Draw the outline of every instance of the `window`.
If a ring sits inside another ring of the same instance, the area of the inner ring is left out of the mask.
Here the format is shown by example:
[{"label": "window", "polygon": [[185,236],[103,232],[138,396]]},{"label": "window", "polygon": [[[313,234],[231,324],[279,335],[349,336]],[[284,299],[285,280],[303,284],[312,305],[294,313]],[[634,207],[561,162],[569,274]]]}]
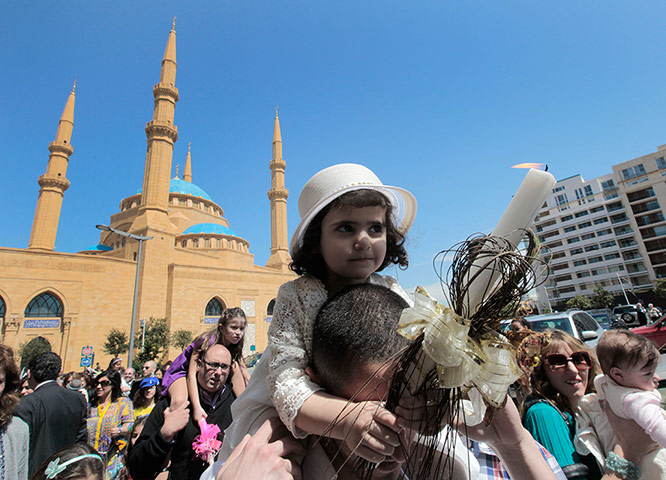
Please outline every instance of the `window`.
[{"label": "window", "polygon": [[577,273],[577,278],[583,278],[591,276],[589,271],[583,271],[585,272],[581,272]]},{"label": "window", "polygon": [[590,213],[596,213],[604,210],[605,207],[603,206],[598,206],[600,207],[595,207],[590,209]]},{"label": "window", "polygon": [[608,204],[606,207],[609,212],[617,211],[623,209],[624,207],[622,203],[620,202],[613,202],[615,203]]},{"label": "window", "polygon": [[568,203],[568,199],[566,193],[556,195],[555,200],[559,210],[565,210],[569,208],[565,205]]},{"label": "window", "polygon": [[598,231],[597,232],[597,236],[602,236],[607,235],[612,233],[612,230],[610,229],[606,229]]},{"label": "window", "polygon": [[553,254],[552,257],[553,260],[564,257],[565,256],[565,252],[561,251]]},{"label": "window", "polygon": [[584,250],[581,248],[575,248],[577,249],[572,249],[570,252],[571,255],[575,255],[578,254],[583,253]]},{"label": "window", "polygon": [[589,212],[586,210],[585,210],[575,213],[575,217],[578,218],[588,215]]},{"label": "window", "polygon": [[552,270],[555,271],[561,270],[564,269],[569,268],[569,266],[567,262],[564,263],[552,266]]},{"label": "window", "polygon": [[656,213],[650,214],[649,215],[639,216],[636,217],[636,223],[640,226],[648,225],[651,224],[661,222],[665,220],[664,215],[660,212]]},{"label": "window", "polygon": [[616,223],[620,223],[628,220],[628,217],[625,215],[627,214],[621,213],[623,214],[618,214],[610,217],[611,221],[611,223],[615,224]]},{"label": "window", "polygon": [[631,264],[627,265],[627,271],[630,273],[635,273],[639,272],[646,271],[646,268],[642,262],[638,262],[640,263]]},{"label": "window", "polygon": [[568,239],[567,238],[567,243],[570,244],[572,244],[580,241],[580,237],[573,237]]},{"label": "window", "polygon": [[621,227],[615,228],[615,234],[616,236],[620,236],[633,233],[633,229],[628,226],[625,226]]},{"label": "window", "polygon": [[643,239],[666,235],[666,226],[662,225],[663,226],[651,227],[639,230]]},{"label": "window", "polygon": [[584,222],[578,225],[578,228],[581,229],[588,227],[592,225],[592,222],[588,221],[586,222]]},{"label": "window", "polygon": [[596,225],[597,225],[608,222],[608,218],[606,217],[603,217],[593,220],[593,224]]},{"label": "window", "polygon": [[604,255],[604,260],[612,260],[618,258],[620,258],[620,254],[618,252],[614,252],[609,254]]},{"label": "window", "polygon": [[567,216],[563,216],[561,219],[562,222],[565,222],[570,220],[573,219],[573,215],[565,215]]},{"label": "window", "polygon": [[663,253],[651,254],[649,256],[650,261],[653,265],[666,263],[666,253],[662,252]]},{"label": "window", "polygon": [[606,248],[611,246],[615,246],[616,244],[615,240],[611,240],[611,241],[604,242],[600,244],[601,248]]},{"label": "window", "polygon": [[565,227],[564,230],[565,233],[568,233],[576,230],[576,228],[575,226],[571,226],[569,227]]},{"label": "window", "polygon": [[[631,250],[633,251],[622,252],[623,259],[626,260],[638,259],[642,258],[642,255],[636,250]],[[649,257],[652,258],[652,256]],[[660,255],[662,254],[657,254]],[[665,258],[666,260],[666,255]]]},{"label": "window", "polygon": [[644,243],[645,247],[648,252],[659,250],[666,249],[666,239],[658,239],[656,240],[648,241]]},{"label": "window", "polygon": [[590,233],[588,234],[582,235],[582,240],[587,240],[593,238],[595,238],[595,233]]},{"label": "window", "polygon": [[620,248],[625,248],[637,245],[637,242],[632,238],[625,239],[619,240],[619,244]]},{"label": "window", "polygon": [[598,263],[603,261],[602,257],[600,256],[595,256],[597,257],[592,257],[588,260],[590,264],[594,263]]},{"label": "window", "polygon": [[2,319],[5,317],[6,311],[6,306],[4,301],[1,296],[0,299],[0,319]]},{"label": "window", "polygon": [[584,187],[585,194],[586,196],[590,196],[593,195],[592,187],[589,185],[588,185]]},{"label": "window", "polygon": [[662,169],[666,168],[666,161],[664,157],[658,157],[660,158],[656,158],[656,163],[657,169]]},{"label": "window", "polygon": [[614,183],[615,182],[611,179],[608,180],[603,182],[601,182],[602,189],[607,190],[607,189],[611,189],[615,187]]},{"label": "window", "polygon": [[634,214],[642,213],[651,210],[659,209],[660,207],[658,200],[652,200],[647,202],[639,204],[632,205],[632,210]]},{"label": "window", "polygon": [[633,202],[652,197],[656,196],[652,187],[646,189],[634,192],[628,193],[627,196],[630,202]]},{"label": "window", "polygon": [[556,193],[560,191],[564,190],[565,187],[563,186],[559,186],[555,188],[552,191],[552,193]]},{"label": "window", "polygon": [[[608,268],[608,272],[610,273],[614,273],[622,271],[624,271],[624,265],[619,264],[617,265],[609,266]],[[645,267],[643,267],[643,270],[645,270]]]},{"label": "window", "polygon": [[58,317],[62,318],[63,314],[63,308],[60,299],[50,292],[44,292],[31,300],[25,310],[25,317]]},{"label": "window", "polygon": [[574,267],[585,265],[587,264],[587,261],[584,259],[580,260],[578,260],[573,262]]},{"label": "window", "polygon": [[597,250],[600,248],[598,244],[593,244],[595,245],[590,245],[585,247],[585,252],[588,252]]},{"label": "window", "polygon": [[628,180],[638,176],[643,175],[647,173],[643,164],[639,164],[622,170],[622,175],[625,180]]},{"label": "window", "polygon": [[272,316],[273,314],[275,304],[276,300],[274,299],[272,299],[269,303],[267,307],[267,316]]},{"label": "window", "polygon": [[222,303],[216,298],[212,298],[208,303],[205,310],[205,316],[210,317],[215,317],[219,318],[221,316],[223,309]]},{"label": "window", "polygon": [[594,276],[596,275],[600,275],[606,273],[607,273],[607,269],[604,267],[599,267],[601,268],[591,270],[590,274]]},{"label": "window", "polygon": [[572,280],[572,276],[569,274],[565,275],[563,275],[559,277],[554,278],[554,281],[557,282],[562,282]]}]

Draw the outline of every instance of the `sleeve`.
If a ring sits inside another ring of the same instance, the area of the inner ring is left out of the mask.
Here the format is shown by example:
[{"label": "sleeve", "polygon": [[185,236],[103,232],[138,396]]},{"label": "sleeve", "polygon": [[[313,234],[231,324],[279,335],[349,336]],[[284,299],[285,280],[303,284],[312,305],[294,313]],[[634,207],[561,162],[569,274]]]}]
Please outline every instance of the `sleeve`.
[{"label": "sleeve", "polygon": [[120,407],[121,407],[119,423],[123,425],[129,424],[133,424],[134,420],[134,416],[133,405],[131,401],[124,397],[120,398],[121,403]]},{"label": "sleeve", "polygon": [[304,438],[308,433],[297,429],[294,423],[299,410],[305,400],[311,395],[322,388],[310,380],[304,371],[310,360],[308,350],[312,343],[312,330],[316,314],[327,298],[326,290],[320,282],[310,278],[302,277],[280,287],[267,340],[271,350],[271,359],[267,381],[268,389],[274,406],[283,422],[296,438]]},{"label": "sleeve", "polygon": [[87,402],[82,398],[81,410],[82,414],[81,415],[81,420],[78,432],[76,438],[76,443],[87,443],[88,439],[87,422]]},{"label": "sleeve", "polygon": [[659,399],[651,392],[637,392],[626,395],[623,401],[623,407],[626,414],[642,427],[652,440],[658,443],[663,447],[666,447],[666,423],[665,412],[660,407]]},{"label": "sleeve", "polygon": [[173,445],[165,440],[160,434],[160,430],[164,420],[164,408],[168,405],[164,402],[160,402],[153,410],[149,416],[141,433],[134,446],[130,449],[127,461],[127,465],[132,479],[137,480],[143,480],[154,479],[162,468],[165,460],[170,452]]},{"label": "sleeve", "polygon": [[574,449],[573,443],[570,438],[569,429],[559,412],[551,406],[545,403],[537,403],[527,410],[524,422],[525,427],[537,441],[551,453],[557,460],[561,468],[581,461]]},{"label": "sleeve", "polygon": [[32,420],[32,409],[30,403],[32,399],[27,396],[21,399],[21,400],[15,408],[14,415],[22,419],[25,423],[29,425],[33,425]]}]

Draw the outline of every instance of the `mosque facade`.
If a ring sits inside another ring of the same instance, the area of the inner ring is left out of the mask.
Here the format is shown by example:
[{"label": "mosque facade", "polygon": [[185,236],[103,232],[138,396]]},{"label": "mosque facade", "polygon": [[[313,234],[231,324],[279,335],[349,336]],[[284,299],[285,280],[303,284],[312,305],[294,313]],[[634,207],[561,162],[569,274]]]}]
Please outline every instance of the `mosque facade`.
[{"label": "mosque facade", "polygon": [[[169,34],[158,82],[153,89],[155,104],[152,120],[146,125],[147,147],[143,186],[137,193],[121,200],[120,211],[112,215],[108,227],[152,239],[142,242],[141,260],[137,275],[138,241],[107,230],[101,232],[99,244],[77,254],[54,251],[62,202],[69,183],[66,176],[69,159],[74,150],[70,142],[74,125],[75,86],[68,97],[54,141],[49,145],[50,153],[46,172],[38,178],[40,189],[28,249],[0,248],[0,341],[17,349],[36,337],[44,337],[63,359],[65,371],[80,369],[93,352],[95,363],[105,366],[111,357],[101,351],[108,333],[113,327],[129,334],[134,298],[135,275],[138,279],[136,306],[138,319],[165,318],[171,332],[183,329],[197,334],[213,327],[225,307],[241,306],[247,314],[246,350],[264,351],[274,302],[279,286],[295,276],[288,268],[289,261],[286,212],[285,163],[282,157],[282,143],[277,110],[275,118],[269,199],[271,212],[271,254],[265,266],[255,264],[247,241],[233,230],[222,209],[203,189],[193,183],[191,155],[189,149],[183,175],[171,178],[173,149],[179,134],[173,118],[179,95],[176,86],[176,35],[174,26]],[[178,353],[172,347],[166,357],[172,358]]]}]

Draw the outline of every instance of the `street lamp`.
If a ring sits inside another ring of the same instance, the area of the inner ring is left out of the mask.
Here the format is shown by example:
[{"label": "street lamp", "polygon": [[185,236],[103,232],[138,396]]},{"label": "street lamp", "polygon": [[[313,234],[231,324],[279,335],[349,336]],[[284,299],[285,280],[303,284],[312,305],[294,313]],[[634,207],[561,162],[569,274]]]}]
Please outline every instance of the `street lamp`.
[{"label": "street lamp", "polygon": [[121,236],[137,240],[139,243],[136,268],[136,272],[131,322],[129,345],[129,358],[128,367],[131,367],[133,363],[133,356],[137,302],[140,270],[142,254],[142,243],[153,238],[152,236],[145,236],[137,235],[113,228],[107,225],[100,224],[95,227],[102,231],[109,231],[117,234]]}]

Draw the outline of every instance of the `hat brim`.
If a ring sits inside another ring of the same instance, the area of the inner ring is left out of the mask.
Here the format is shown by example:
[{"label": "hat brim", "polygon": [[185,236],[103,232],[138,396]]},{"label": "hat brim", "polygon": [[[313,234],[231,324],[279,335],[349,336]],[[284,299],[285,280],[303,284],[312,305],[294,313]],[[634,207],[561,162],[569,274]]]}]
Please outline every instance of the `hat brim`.
[{"label": "hat brim", "polygon": [[293,257],[295,253],[302,245],[304,235],[307,229],[314,218],[323,208],[334,200],[346,193],[357,190],[375,190],[385,195],[389,201],[392,207],[392,215],[398,231],[404,235],[409,231],[415,219],[417,208],[417,203],[413,194],[403,188],[385,185],[356,185],[343,188],[334,192],[320,201],[303,216],[292,236],[290,244],[290,255]]}]

